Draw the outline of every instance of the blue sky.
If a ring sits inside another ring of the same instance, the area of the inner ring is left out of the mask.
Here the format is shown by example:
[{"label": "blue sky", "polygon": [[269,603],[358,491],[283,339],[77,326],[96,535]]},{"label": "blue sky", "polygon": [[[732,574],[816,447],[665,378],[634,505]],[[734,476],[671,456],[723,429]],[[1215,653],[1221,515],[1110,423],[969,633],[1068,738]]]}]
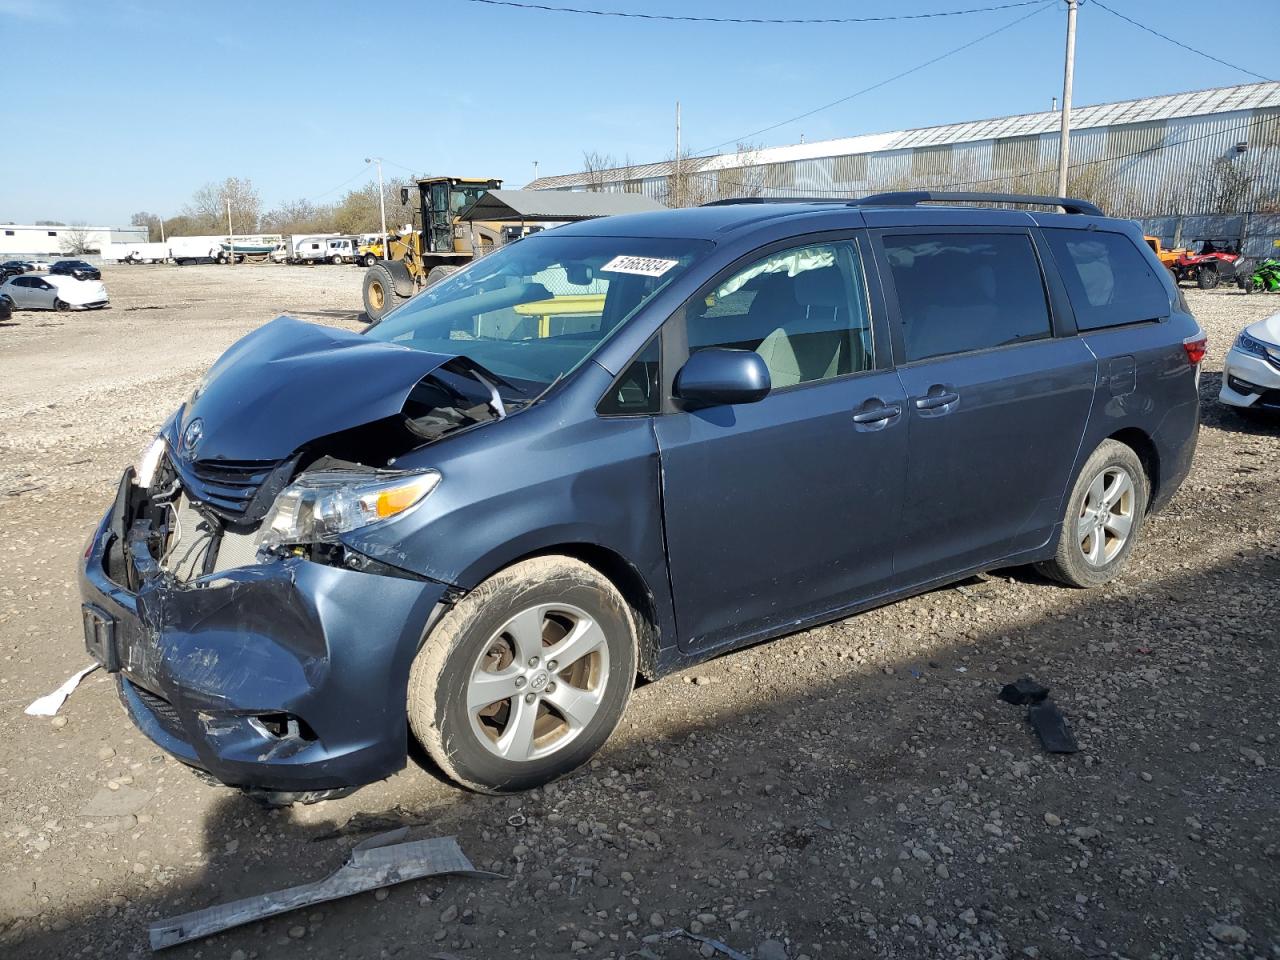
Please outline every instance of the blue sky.
[{"label": "blue sky", "polygon": [[[412,171],[503,177],[511,187],[530,180],[535,159],[542,174],[579,170],[585,149],[639,162],[665,159],[673,150],[674,101],[682,101],[685,145],[697,149],[735,138],[851,93],[1026,15],[1032,8],[887,24],[780,26],[672,23],[527,11],[454,0],[161,2],[157,0],[0,0],[0,85],[6,104],[0,150],[0,221],[56,220],[123,223],[138,209],[173,216],[199,185],[233,175],[252,178],[266,207],[297,197],[329,202],[367,178],[363,157],[382,155],[389,175]],[[1005,32],[874,92],[756,138],[772,145],[1047,109],[1060,90],[1065,5],[1058,0]],[[1080,13],[1075,100],[1082,104],[1248,82],[1254,79],[1149,36],[1086,1]],[[1187,0],[1110,0],[1108,5],[1189,44],[1265,75],[1280,76],[1275,29],[1248,27],[1274,21],[1274,0],[1235,0],[1204,30],[1204,3]],[[901,0],[892,4],[842,0],[563,0],[563,5],[711,16],[812,17],[928,12],[994,4],[1003,0]]]}]

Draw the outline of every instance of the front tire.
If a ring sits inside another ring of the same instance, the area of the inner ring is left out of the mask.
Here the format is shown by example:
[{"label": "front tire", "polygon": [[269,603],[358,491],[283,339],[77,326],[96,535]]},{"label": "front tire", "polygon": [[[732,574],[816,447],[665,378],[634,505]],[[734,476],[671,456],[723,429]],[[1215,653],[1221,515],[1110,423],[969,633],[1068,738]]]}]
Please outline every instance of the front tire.
[{"label": "front tire", "polygon": [[58,312],[68,312],[70,309],[70,304],[60,299],[55,299],[54,304],[54,310]]},{"label": "front tire", "polygon": [[1055,558],[1036,566],[1042,573],[1067,585],[1084,588],[1098,586],[1115,578],[1123,567],[1141,531],[1149,495],[1148,480],[1142,463],[1131,447],[1109,438],[1103,441],[1090,457],[1081,471],[1071,494],[1061,528]]},{"label": "front tire", "polygon": [[371,253],[366,253],[363,257],[363,265],[367,268],[373,267],[377,262],[377,258]]},{"label": "front tire", "polygon": [[1197,284],[1200,289],[1209,290],[1218,287],[1220,280],[1220,275],[1216,269],[1206,268],[1202,267],[1198,272],[1197,277]]},{"label": "front tire", "polygon": [[503,793],[532,789],[568,773],[588,760],[609,737],[625,709],[635,678],[638,616],[610,581],[592,567],[566,556],[545,556],[521,562],[488,579],[454,606],[432,631],[412,665],[408,691],[408,711],[411,730],[440,769],[455,782],[481,793]]}]

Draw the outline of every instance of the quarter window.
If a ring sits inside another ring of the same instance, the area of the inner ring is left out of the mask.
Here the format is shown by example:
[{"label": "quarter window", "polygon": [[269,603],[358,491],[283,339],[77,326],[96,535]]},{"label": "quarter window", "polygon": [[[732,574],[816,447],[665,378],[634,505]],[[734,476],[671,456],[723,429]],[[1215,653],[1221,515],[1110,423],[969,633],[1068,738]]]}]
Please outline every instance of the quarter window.
[{"label": "quarter window", "polygon": [[654,414],[660,412],[660,340],[655,336],[640,353],[601,401],[597,409],[600,414],[609,416]]},{"label": "quarter window", "polygon": [[872,367],[872,332],[860,259],[855,244],[845,241],[799,247],[769,254],[736,273],[693,302],[686,310],[689,347],[692,352],[712,346],[754,350],[765,360],[775,389],[864,371]]},{"label": "quarter window", "polygon": [[906,362],[1009,345],[1049,337],[1052,332],[1041,268],[1029,237],[1024,234],[915,234],[884,237],[883,242],[897,294]]},{"label": "quarter window", "polygon": [[1056,229],[1044,229],[1044,234],[1066,284],[1080,330],[1089,330],[1151,320],[1166,316],[1171,312],[1169,294],[1148,260],[1127,235],[1111,232]]}]

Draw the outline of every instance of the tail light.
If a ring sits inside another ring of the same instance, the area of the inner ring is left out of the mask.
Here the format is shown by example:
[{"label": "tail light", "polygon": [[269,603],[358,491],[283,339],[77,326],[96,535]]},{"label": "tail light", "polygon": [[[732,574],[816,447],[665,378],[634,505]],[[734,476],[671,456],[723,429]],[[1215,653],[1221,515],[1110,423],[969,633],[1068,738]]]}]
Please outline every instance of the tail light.
[{"label": "tail light", "polygon": [[1199,365],[1203,360],[1207,351],[1207,336],[1202,332],[1183,341],[1183,346],[1186,353],[1188,363],[1193,366]]}]

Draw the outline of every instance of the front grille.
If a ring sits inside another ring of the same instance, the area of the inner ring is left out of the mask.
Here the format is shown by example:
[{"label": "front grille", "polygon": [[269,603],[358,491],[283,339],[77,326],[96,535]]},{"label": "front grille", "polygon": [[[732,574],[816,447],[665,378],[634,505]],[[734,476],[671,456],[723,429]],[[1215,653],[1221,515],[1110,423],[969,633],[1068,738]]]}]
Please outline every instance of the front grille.
[{"label": "front grille", "polygon": [[173,705],[167,700],[125,679],[124,681],[152,715],[162,729],[170,735],[182,740],[186,740],[186,735],[180,719]]},{"label": "front grille", "polygon": [[175,465],[182,479],[185,490],[192,499],[206,504],[220,513],[233,519],[244,517],[258,490],[278,465],[279,461],[198,460],[192,463],[184,463],[179,460]]}]

